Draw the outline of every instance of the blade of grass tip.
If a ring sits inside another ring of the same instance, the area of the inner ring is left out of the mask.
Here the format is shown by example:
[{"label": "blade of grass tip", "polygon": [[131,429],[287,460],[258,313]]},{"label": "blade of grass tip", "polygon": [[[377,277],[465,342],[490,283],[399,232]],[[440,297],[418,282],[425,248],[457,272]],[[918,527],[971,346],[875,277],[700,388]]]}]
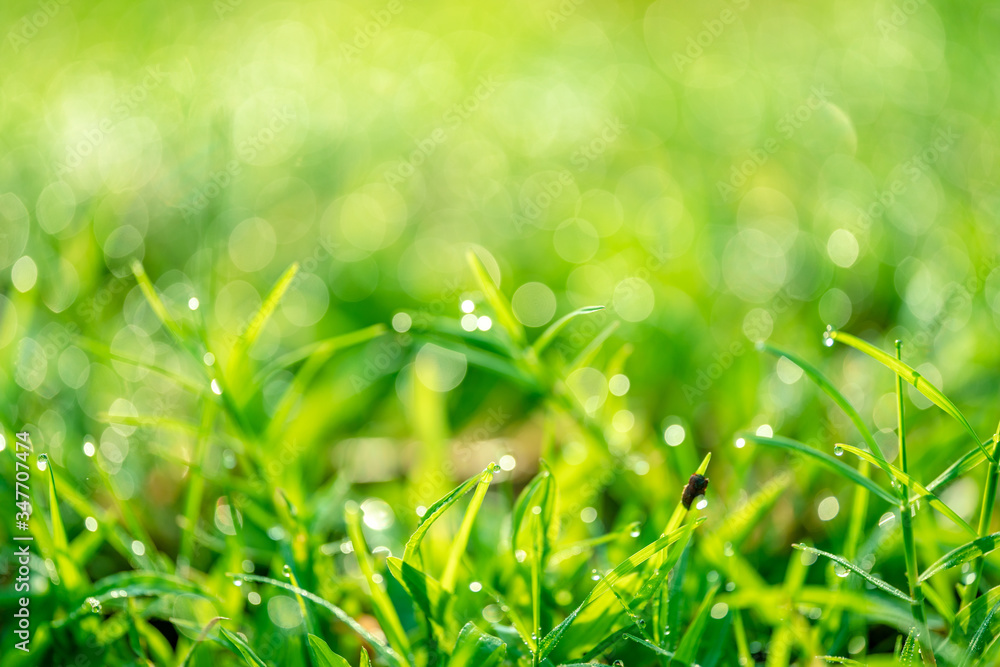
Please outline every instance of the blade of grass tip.
[{"label": "blade of grass tip", "polygon": [[467,253],[467,260],[488,302],[493,309],[501,325],[508,334],[516,347],[520,349],[524,347],[526,340],[524,329],[513,313],[509,302],[501,292],[478,255],[474,250],[470,249]]},{"label": "blade of grass tip", "polygon": [[793,548],[812,554],[828,558],[839,564],[843,567],[857,574],[878,588],[911,604],[915,603],[914,599],[902,591],[896,588],[884,581],[873,576],[860,567],[849,561],[837,555],[802,544],[792,544]]},{"label": "blade of grass tip", "polygon": [[226,617],[216,616],[207,623],[199,635],[197,639],[188,649],[184,657],[177,667],[187,667],[195,651],[205,640],[215,625],[224,620],[230,620]]},{"label": "blade of grass tip", "polygon": [[490,463],[481,475],[477,487],[464,516],[462,523],[452,545],[441,579],[442,586],[446,591],[453,592],[459,564],[464,553],[477,515],[494,476],[500,469],[495,463]]},{"label": "blade of grass tip", "polygon": [[744,440],[801,453],[814,459],[849,480],[866,488],[877,496],[897,507],[900,499],[869,478],[862,475],[855,469],[847,465],[838,459],[796,441],[779,436],[767,437],[748,432],[740,435]]},{"label": "blade of grass tip", "polygon": [[431,505],[424,514],[417,528],[407,542],[404,548],[403,560],[408,562],[412,560],[419,560],[419,547],[429,529],[445,511],[455,504],[458,500],[472,490],[480,482],[483,472],[470,478]]},{"label": "blade of grass tip", "polygon": [[316,635],[309,633],[308,638],[309,648],[315,667],[351,667],[349,662],[341,656],[333,652],[325,641]]},{"label": "blade of grass tip", "polygon": [[829,340],[842,342],[866,354],[891,370],[899,377],[914,386],[918,391],[961,424],[971,436],[976,446],[982,449],[988,461],[996,461],[985,448],[969,422],[961,411],[934,385],[928,381],[915,370],[900,360],[868,343],[849,334],[837,331],[829,331],[825,334]]},{"label": "blade of grass tip", "polygon": [[159,296],[145,271],[143,264],[138,260],[133,260],[131,265],[132,271],[142,292],[154,313],[162,323],[180,344],[187,347],[183,333],[179,325],[169,313]]},{"label": "blade of grass tip", "polygon": [[[925,486],[928,490],[935,491],[939,487],[946,485],[958,478],[970,472],[986,460],[983,452],[979,449],[973,449],[968,452],[950,465],[932,481]],[[982,444],[984,449],[991,441],[988,441]]]},{"label": "blade of grass tip", "polygon": [[48,496],[53,545],[56,552],[56,560],[59,564],[59,570],[66,590],[72,593],[81,585],[83,579],[75,564],[69,557],[69,543],[61,515],[53,466],[46,453],[41,453],[37,459],[38,464],[44,464],[49,480],[49,492]]},{"label": "blade of grass tip", "polygon": [[237,339],[229,359],[229,364],[227,368],[227,376],[233,376],[238,364],[244,363],[247,358],[246,352],[250,349],[271,317],[299,271],[299,262],[293,262],[278,279],[263,302]]},{"label": "blade of grass tip", "polygon": [[408,639],[393,605],[388,595],[375,580],[374,567],[361,525],[361,510],[355,503],[349,502],[345,508],[345,514],[348,536],[351,541],[360,568],[367,581],[376,617],[386,636],[389,643],[403,656],[409,656],[411,651]]},{"label": "blade of grass tip", "polygon": [[563,316],[545,330],[533,344],[532,349],[536,355],[540,355],[570,321],[574,318],[581,315],[590,314],[604,310],[606,306],[600,305],[594,305],[577,309]]},{"label": "blade of grass tip", "polygon": [[[931,506],[947,517],[958,526],[973,536],[979,536],[978,532],[934,494],[909,475],[890,465],[889,470],[890,476],[898,480],[901,485],[913,492],[914,496],[908,497],[911,504],[922,498],[926,498]],[[835,446],[835,451],[839,450],[852,453],[865,461],[873,462],[874,457],[869,453],[846,444],[840,443]]]},{"label": "blade of grass tip", "polygon": [[313,603],[330,611],[335,618],[348,626],[380,655],[393,665],[406,667],[410,664],[392,648],[363,627],[341,608],[311,592],[282,581],[259,575],[232,573],[225,573],[228,577],[249,582],[256,582],[266,584],[298,594]]},{"label": "blade of grass tip", "polygon": [[800,368],[848,417],[860,434],[869,448],[876,458],[878,466],[889,476],[888,463],[870,430],[858,412],[850,402],[829,380],[823,373],[799,356],[776,347],[765,343],[758,343],[758,348],[780,358],[785,357]]}]

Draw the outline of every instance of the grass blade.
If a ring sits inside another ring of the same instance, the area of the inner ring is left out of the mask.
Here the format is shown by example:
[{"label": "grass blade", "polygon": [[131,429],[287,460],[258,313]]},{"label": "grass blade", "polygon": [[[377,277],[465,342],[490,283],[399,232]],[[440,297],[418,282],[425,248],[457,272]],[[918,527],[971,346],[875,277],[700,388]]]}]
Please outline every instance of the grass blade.
[{"label": "grass blade", "polygon": [[131,265],[132,271],[142,292],[154,313],[161,322],[181,345],[185,344],[184,335],[179,325],[169,313],[145,271],[142,263],[138,260],[134,260]]},{"label": "grass blade", "polygon": [[341,608],[311,592],[288,583],[259,575],[227,573],[226,576],[244,581],[268,584],[297,594],[309,601],[328,610],[340,621],[347,625],[375,650],[380,655],[393,665],[400,666],[408,664],[390,647],[359,624]]},{"label": "grass blade", "polygon": [[873,576],[855,564],[839,556],[802,544],[792,544],[793,548],[816,555],[821,555],[834,561],[844,567],[854,572],[875,586],[911,604],[915,602],[912,598],[903,592],[884,581]]},{"label": "grass blade", "polygon": [[524,347],[526,340],[524,329],[514,315],[509,301],[500,291],[475,251],[470,249],[467,254],[467,259],[478,282],[488,302],[494,311],[501,325],[508,334],[515,345],[519,348]]},{"label": "grass blade", "polygon": [[[670,533],[661,537],[635,553],[616,567],[595,586],[580,605],[572,612],[557,626],[543,637],[539,645],[539,659],[544,660],[554,649],[565,632],[583,609],[592,601],[600,596],[619,580],[633,571],[651,557],[677,540],[686,533],[688,527],[681,527]],[[695,527],[706,520],[703,516],[694,522]]]},{"label": "grass blade", "polygon": [[925,581],[935,574],[958,566],[995,551],[1000,543],[1000,531],[971,541],[949,552],[927,568],[919,577],[920,582]]},{"label": "grass blade", "polygon": [[361,527],[361,509],[351,501],[345,509],[345,514],[348,535],[351,541],[360,568],[367,581],[375,615],[389,642],[402,656],[408,656],[410,652],[410,645],[397,613],[385,590],[375,580],[375,572],[371,556]]},{"label": "grass blade", "polygon": [[429,529],[444,512],[452,506],[462,497],[474,488],[488,472],[492,476],[493,472],[492,465],[483,472],[469,479],[430,506],[416,529],[407,542],[404,548],[403,561],[409,561],[414,557],[418,557],[418,550],[420,545]]},{"label": "grass blade", "polygon": [[[903,485],[918,494],[910,499],[910,503],[914,502],[922,497],[927,499],[929,504],[953,521],[957,525],[973,536],[977,536],[978,532],[934,494],[907,474],[890,465],[889,474],[894,477]],[[869,453],[849,445],[841,444],[836,446],[870,462],[874,462],[874,457]]]},{"label": "grass blade", "polygon": [[446,591],[453,592],[459,563],[465,551],[476,517],[491,483],[495,473],[500,467],[491,462],[480,476],[478,484],[464,516],[463,521],[455,538],[441,579],[442,586]]},{"label": "grass blade", "polygon": [[836,458],[796,441],[779,436],[769,437],[757,435],[753,433],[744,433],[740,436],[748,441],[797,452],[810,457],[836,472],[845,478],[864,487],[882,499],[894,505],[898,504],[898,498],[870,479]]},{"label": "grass blade", "polygon": [[715,583],[706,594],[695,616],[680,642],[672,661],[675,660],[687,664],[694,664],[697,657],[696,653],[702,642],[702,638],[710,611],[720,584]]},{"label": "grass blade", "polygon": [[961,424],[971,436],[977,447],[981,449],[987,460],[994,461],[983,445],[981,440],[960,410],[934,385],[921,376],[918,372],[908,365],[895,357],[856,337],[846,333],[837,331],[831,331],[827,334],[829,339],[842,342],[866,354],[896,373],[901,378],[915,387],[918,391]]},{"label": "grass blade", "polygon": [[350,663],[343,657],[333,652],[325,641],[319,637],[310,633],[308,637],[309,648],[315,667],[351,667]]},{"label": "grass blade", "polygon": [[581,315],[590,314],[604,310],[606,306],[600,305],[579,308],[565,315],[547,328],[532,345],[532,349],[536,355],[540,355],[570,321],[574,318]]}]

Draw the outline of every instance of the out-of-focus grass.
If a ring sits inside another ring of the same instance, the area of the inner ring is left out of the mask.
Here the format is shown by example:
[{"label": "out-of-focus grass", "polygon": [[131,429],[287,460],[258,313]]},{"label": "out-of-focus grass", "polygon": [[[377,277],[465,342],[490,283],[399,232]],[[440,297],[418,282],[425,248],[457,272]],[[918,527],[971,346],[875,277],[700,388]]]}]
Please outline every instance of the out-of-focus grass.
[{"label": "out-of-focus grass", "polygon": [[[634,665],[695,661],[704,666],[754,660],[776,665],[828,653],[862,661],[947,638],[937,659],[959,663],[968,644],[981,652],[995,637],[992,547],[995,441],[1000,273],[995,272],[998,27],[992,5],[720,3],[384,3],[67,3],[4,3],[0,112],[0,414],[6,440],[0,484],[13,501],[15,430],[33,435],[33,655],[19,655],[9,630],[16,605],[13,506],[0,526],[2,664],[252,663],[325,665],[326,647],[357,665],[363,643],[376,665],[441,657],[457,665],[600,659]],[[811,552],[834,553],[912,598],[919,583],[928,630],[911,633],[913,610]],[[704,524],[676,523],[681,489],[707,453],[713,453]],[[820,343],[824,326],[852,332],[867,353],[905,340],[905,367],[883,351],[877,362]],[[433,502],[472,479],[408,559],[403,549]],[[671,544],[609,587],[607,572],[659,538],[688,528]],[[604,587],[546,653],[541,645],[596,587]],[[894,371],[900,372],[907,438],[903,464]],[[753,349],[764,340],[781,347],[776,363]],[[897,527],[912,506],[912,541]]]}]

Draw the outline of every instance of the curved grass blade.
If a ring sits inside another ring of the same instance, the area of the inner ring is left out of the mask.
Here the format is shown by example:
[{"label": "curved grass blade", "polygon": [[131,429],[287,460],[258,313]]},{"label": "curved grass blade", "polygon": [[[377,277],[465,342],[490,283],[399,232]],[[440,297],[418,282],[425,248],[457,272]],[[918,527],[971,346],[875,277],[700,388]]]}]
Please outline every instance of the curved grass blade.
[{"label": "curved grass blade", "polygon": [[780,358],[785,357],[799,367],[823,392],[827,394],[848,417],[857,429],[875,457],[879,466],[887,475],[891,477],[888,467],[888,463],[883,454],[873,435],[855,408],[837,388],[819,370],[799,356],[765,343],[759,343],[758,348]]},{"label": "curved grass blade", "polygon": [[313,603],[326,609],[332,613],[334,617],[348,626],[371,646],[378,653],[393,665],[402,666],[407,664],[394,650],[372,634],[339,607],[311,592],[285,582],[262,576],[249,574],[225,573],[228,577],[249,582],[265,583],[297,594]]},{"label": "curved grass blade", "polygon": [[501,664],[506,656],[507,646],[500,638],[484,633],[471,622],[467,622],[463,627],[456,641],[454,650],[448,663],[448,667],[496,667]]},{"label": "curved grass blade", "polygon": [[[651,557],[677,540],[687,532],[688,527],[681,527],[661,537],[635,553],[617,566],[594,587],[579,606],[572,612],[557,626],[542,638],[539,643],[538,660],[544,660],[554,649],[563,635],[579,614],[591,601],[597,598],[623,577],[629,574]],[[706,518],[702,517],[693,522],[695,526],[699,525],[704,522]]]},{"label": "curved grass blade", "polygon": [[300,347],[277,358],[255,374],[253,381],[254,387],[259,387],[273,374],[297,363],[307,360],[315,355],[326,353],[331,347],[337,351],[372,339],[388,331],[386,326],[380,323],[351,332],[332,337]]},{"label": "curved grass blade", "polygon": [[919,577],[919,582],[924,582],[932,576],[942,571],[953,568],[995,551],[1000,543],[1000,532],[976,539],[949,552],[927,568]]},{"label": "curved grass blade", "polygon": [[895,357],[864,341],[847,333],[836,331],[831,331],[827,334],[830,339],[842,342],[866,354],[896,373],[899,377],[913,385],[917,390],[961,424],[971,436],[977,447],[981,448],[987,460],[995,462],[962,412],[934,385],[928,381],[910,366]]},{"label": "curved grass blade", "polygon": [[512,341],[519,349],[525,345],[525,333],[523,327],[513,314],[509,301],[500,291],[475,251],[470,249],[467,253],[467,259],[478,282],[488,302],[493,309],[501,325],[509,335]]},{"label": "curved grass blade", "polygon": [[[102,604],[111,600],[150,596],[157,597],[165,595],[192,594],[214,601],[214,597],[206,593],[204,587],[176,576],[147,571],[134,571],[116,574],[97,581],[91,588],[86,601],[81,599],[76,609],[63,618],[53,622],[52,627],[57,628],[73,621],[83,615],[92,613],[90,602],[95,601]],[[123,590],[127,595],[120,595]]]},{"label": "curved grass blade", "polygon": [[[891,476],[896,478],[899,482],[909,488],[917,494],[916,498],[911,498],[911,503],[922,497],[927,499],[928,503],[934,508],[950,519],[957,525],[973,536],[978,536],[978,532],[934,494],[907,474],[889,464],[889,472]],[[840,444],[836,446],[870,462],[874,462],[874,458],[870,453],[846,444]]]},{"label": "curved grass blade", "polygon": [[751,433],[744,433],[740,436],[749,441],[797,452],[808,456],[830,468],[845,478],[862,486],[884,500],[894,505],[898,504],[898,498],[870,479],[861,474],[855,469],[847,465],[841,461],[825,453],[812,448],[797,441],[778,436],[770,437],[762,436]]},{"label": "curved grass blade", "polygon": [[418,554],[419,547],[427,532],[433,524],[443,513],[477,485],[488,471],[492,479],[493,472],[491,466],[487,470],[467,480],[430,506],[404,547],[403,560],[408,561]]},{"label": "curved grass blade", "polygon": [[536,355],[540,355],[544,350],[555,338],[568,323],[574,318],[581,315],[590,314],[604,310],[606,306],[600,305],[594,305],[577,309],[563,316],[545,330],[533,344],[532,349]]},{"label": "curved grass blade", "polygon": [[640,645],[652,651],[658,655],[668,658],[673,658],[674,654],[642,638],[627,633],[623,633],[623,637]]},{"label": "curved grass blade", "polygon": [[262,660],[245,641],[236,634],[220,626],[219,630],[222,637],[228,642],[228,646],[232,652],[242,657],[244,661],[250,667],[268,667],[267,663]]},{"label": "curved grass blade", "polygon": [[321,638],[309,632],[308,639],[310,653],[313,659],[313,664],[317,667],[352,667],[346,659],[332,651],[327,643]]},{"label": "curved grass blade", "polygon": [[884,581],[873,576],[855,564],[839,556],[802,544],[792,544],[793,548],[816,555],[821,555],[834,561],[844,567],[854,572],[875,586],[913,605],[915,600],[903,592]]}]

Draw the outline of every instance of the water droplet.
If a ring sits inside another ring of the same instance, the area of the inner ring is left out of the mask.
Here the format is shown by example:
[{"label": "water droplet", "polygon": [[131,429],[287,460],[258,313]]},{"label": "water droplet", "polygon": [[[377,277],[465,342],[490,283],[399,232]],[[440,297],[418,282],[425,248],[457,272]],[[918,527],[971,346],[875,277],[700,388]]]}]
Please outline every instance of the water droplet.
[{"label": "water droplet", "polygon": [[93,613],[100,613],[102,609],[101,603],[99,599],[95,597],[88,597],[85,602]]},{"label": "water droplet", "polygon": [[641,531],[637,528],[633,528],[629,533],[631,537],[635,538],[639,536]]},{"label": "water droplet", "polygon": [[741,438],[736,439],[735,444],[736,448],[741,448],[745,447],[746,443],[745,439],[741,437]]},{"label": "water droplet", "polygon": [[222,395],[222,390],[217,380],[218,379],[212,379],[211,384],[211,391],[217,395]]},{"label": "water droplet", "polygon": [[621,660],[615,660],[613,664],[614,667],[624,667],[624,662]]},{"label": "water droplet", "polygon": [[646,624],[646,620],[639,618],[641,619],[637,619],[637,623],[640,628],[645,628]]},{"label": "water droplet", "polygon": [[850,573],[850,569],[846,568],[839,564],[834,565],[834,571],[837,577],[846,578]]},{"label": "water droplet", "polygon": [[832,336],[834,332],[832,325],[827,325],[826,329],[823,334],[824,345],[828,347],[832,347],[834,341]]},{"label": "water droplet", "polygon": [[48,460],[48,455],[45,453],[43,453],[39,455],[38,460],[40,463],[47,462]]},{"label": "water droplet", "polygon": [[839,446],[841,445],[836,445],[834,448],[834,454],[839,457],[843,455],[844,451],[843,447]]},{"label": "water droplet", "polygon": [[496,463],[491,464],[491,469],[493,473],[497,473],[501,471],[502,469],[500,465]]},{"label": "water droplet", "polygon": [[287,577],[291,577],[292,573],[292,571],[291,567],[287,564],[283,566],[283,571],[282,569],[283,576]]},{"label": "water droplet", "polygon": [[539,506],[537,505],[532,508],[532,513],[536,515],[540,515],[543,509]]},{"label": "water droplet", "polygon": [[244,583],[242,579],[238,578],[236,578],[232,581],[233,585],[237,587],[241,587]]},{"label": "water droplet", "polygon": [[593,571],[592,569],[591,579],[595,581],[601,580],[600,579],[600,575],[595,568]]}]

